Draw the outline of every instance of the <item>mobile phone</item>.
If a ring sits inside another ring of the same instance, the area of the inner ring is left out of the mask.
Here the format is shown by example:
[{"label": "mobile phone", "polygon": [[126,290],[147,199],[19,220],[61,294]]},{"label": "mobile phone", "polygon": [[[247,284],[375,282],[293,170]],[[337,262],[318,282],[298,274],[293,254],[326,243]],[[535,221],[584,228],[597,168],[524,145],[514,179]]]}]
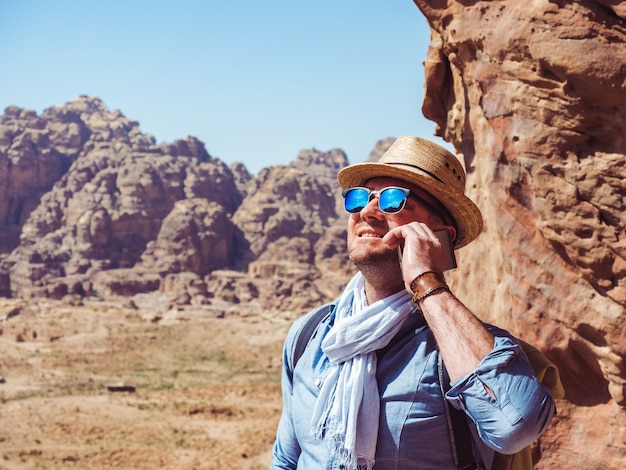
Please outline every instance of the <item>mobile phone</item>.
[{"label": "mobile phone", "polygon": [[443,246],[446,259],[446,264],[444,268],[444,271],[458,267],[457,264],[454,252],[454,249],[449,230],[443,230],[435,231],[434,233],[437,237],[442,245]]}]

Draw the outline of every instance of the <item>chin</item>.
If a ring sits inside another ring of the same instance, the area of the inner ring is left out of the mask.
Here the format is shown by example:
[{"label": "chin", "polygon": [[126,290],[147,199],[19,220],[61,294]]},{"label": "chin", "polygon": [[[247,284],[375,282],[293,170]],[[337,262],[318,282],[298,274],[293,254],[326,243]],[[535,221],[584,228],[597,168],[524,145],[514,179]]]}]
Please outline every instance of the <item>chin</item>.
[{"label": "chin", "polygon": [[361,246],[357,246],[349,251],[349,258],[357,267],[367,265],[386,264],[392,262],[399,265],[398,256],[396,250],[392,250],[388,248],[381,250],[373,250],[370,248]]}]

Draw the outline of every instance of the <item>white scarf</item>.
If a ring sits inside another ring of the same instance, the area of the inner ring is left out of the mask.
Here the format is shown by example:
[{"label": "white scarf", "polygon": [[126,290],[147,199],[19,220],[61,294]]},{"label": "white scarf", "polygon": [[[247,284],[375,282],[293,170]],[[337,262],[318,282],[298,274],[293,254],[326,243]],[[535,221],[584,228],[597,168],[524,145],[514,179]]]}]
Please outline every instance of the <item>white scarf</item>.
[{"label": "white scarf", "polygon": [[322,349],[331,362],[332,367],[321,388],[312,416],[312,431],[315,437],[329,441],[333,452],[339,452],[341,463],[349,470],[360,468],[372,469],[375,457],[380,409],[380,400],[376,377],[377,360],[376,351],[386,346],[396,334],[413,308],[409,294],[404,290],[368,306],[364,290],[364,281],[361,273],[357,273],[348,284],[338,302],[334,324],[322,343]]}]

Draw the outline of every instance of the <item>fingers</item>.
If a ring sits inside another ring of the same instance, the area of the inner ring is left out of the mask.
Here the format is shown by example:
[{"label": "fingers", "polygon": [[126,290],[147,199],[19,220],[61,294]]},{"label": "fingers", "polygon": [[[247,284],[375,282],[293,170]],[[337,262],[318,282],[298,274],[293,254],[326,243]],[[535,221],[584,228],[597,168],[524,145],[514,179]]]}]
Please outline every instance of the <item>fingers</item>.
[{"label": "fingers", "polygon": [[399,246],[404,244],[405,237],[402,231],[402,227],[396,227],[385,234],[382,239],[383,241],[389,248],[394,249]]},{"label": "fingers", "polygon": [[445,259],[442,246],[439,240],[432,230],[425,224],[417,222],[411,222],[411,223],[391,229],[382,239],[392,250],[401,244],[404,246],[401,263],[405,283],[408,283],[418,275],[427,271],[443,272],[443,260]]},{"label": "fingers", "polygon": [[383,241],[391,248],[395,248],[402,243],[406,244],[421,239],[429,240],[438,243],[438,239],[434,233],[426,224],[418,222],[411,222],[411,223],[393,228],[383,237]]}]

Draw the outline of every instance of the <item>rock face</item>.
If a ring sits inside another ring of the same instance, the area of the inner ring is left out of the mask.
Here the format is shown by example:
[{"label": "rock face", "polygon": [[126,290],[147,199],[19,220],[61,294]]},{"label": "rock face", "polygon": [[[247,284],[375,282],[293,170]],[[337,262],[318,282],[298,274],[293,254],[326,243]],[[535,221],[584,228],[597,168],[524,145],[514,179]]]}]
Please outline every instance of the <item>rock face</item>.
[{"label": "rock face", "polygon": [[424,114],[438,124],[438,134],[454,144],[465,160],[470,196],[480,205],[485,217],[485,231],[476,242],[459,252],[460,269],[452,276],[456,292],[484,319],[501,325],[541,347],[559,367],[566,390],[556,423],[537,446],[538,468],[586,468],[619,469],[626,467],[626,168],[626,68],[626,9],[621,2],[560,2],[512,0],[497,2],[435,2],[414,0],[431,25],[431,44],[425,64],[426,76]]},{"label": "rock face", "polygon": [[[336,172],[348,162],[343,151],[303,151],[291,165],[265,169],[254,179],[240,163],[230,168],[207,153],[203,143],[191,137],[168,144],[156,145],[152,137],[141,133],[137,123],[124,117],[119,111],[110,112],[99,98],[80,97],[64,105],[46,109],[41,115],[15,107],[8,108],[0,121],[0,174],[2,197],[0,204],[0,294],[4,296],[34,297],[95,296],[104,298],[173,289],[181,302],[211,302],[211,298],[235,302],[252,301],[267,309],[302,311],[335,295],[351,271],[345,255],[345,232],[329,229],[340,217]],[[334,268],[327,281],[319,273]],[[301,288],[306,295],[290,295]]]}]

